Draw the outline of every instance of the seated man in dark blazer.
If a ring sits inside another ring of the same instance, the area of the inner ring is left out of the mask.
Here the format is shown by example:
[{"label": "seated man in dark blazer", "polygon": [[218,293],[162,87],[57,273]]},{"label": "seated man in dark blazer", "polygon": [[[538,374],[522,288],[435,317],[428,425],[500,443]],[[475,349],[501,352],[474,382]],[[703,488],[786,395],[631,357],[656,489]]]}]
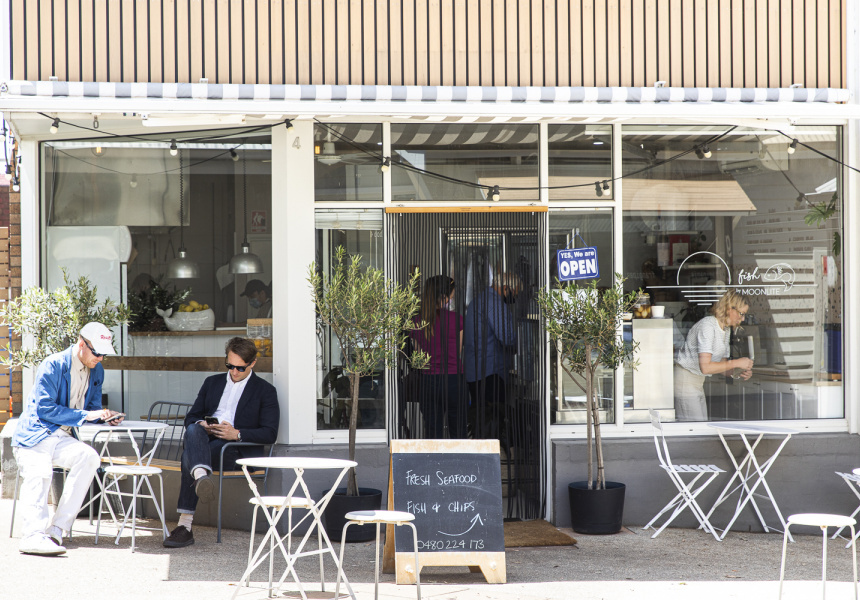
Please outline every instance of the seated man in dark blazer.
[{"label": "seated man in dark blazer", "polygon": [[[192,522],[198,500],[211,501],[215,495],[215,484],[211,477],[213,465],[218,468],[222,448],[227,442],[236,441],[271,444],[276,442],[279,423],[279,405],[275,388],[252,371],[258,352],[253,342],[247,339],[236,337],[228,341],[225,348],[227,374],[209,376],[204,382],[192,407],[185,418],[184,450],[181,461],[181,486],[177,506],[180,515],[178,524],[162,545],[169,548],[178,548],[193,545]],[[224,460],[224,470],[236,470],[236,459],[260,456],[263,450],[261,446],[237,446],[226,449]],[[217,419],[217,424],[207,424],[206,417]]]}]

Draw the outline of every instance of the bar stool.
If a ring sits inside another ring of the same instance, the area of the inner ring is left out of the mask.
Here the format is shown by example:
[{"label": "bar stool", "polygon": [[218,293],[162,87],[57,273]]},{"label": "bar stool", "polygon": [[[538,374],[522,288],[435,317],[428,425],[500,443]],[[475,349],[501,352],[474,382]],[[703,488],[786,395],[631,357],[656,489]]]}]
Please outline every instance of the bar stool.
[{"label": "bar stool", "polygon": [[[374,600],[378,600],[379,542],[381,524],[400,526],[405,525],[412,528],[413,534],[417,596],[418,600],[421,600],[420,583],[420,572],[417,541],[417,530],[412,522],[415,518],[413,514],[402,511],[376,510],[354,511],[344,515],[347,521],[343,530],[340,553],[340,563],[343,567],[344,550],[346,543],[346,535],[348,527],[352,525],[376,524],[375,584]],[[340,573],[339,571],[336,584],[335,598],[339,598]]]},{"label": "bar stool", "polygon": [[[115,541],[117,545],[131,513],[131,525],[132,533],[131,552],[135,550],[137,524],[136,520],[137,512],[136,508],[138,499],[151,499],[161,522],[163,539],[167,539],[168,533],[162,509],[164,503],[163,496],[163,489],[162,470],[157,467],[134,465],[113,465],[105,468],[105,479],[111,478],[110,482],[106,483],[99,501],[99,508],[95,539],[96,545],[98,542],[104,498],[109,494],[119,497],[130,496],[131,500],[130,506],[126,509],[123,521]],[[125,477],[132,477],[132,492],[122,492],[119,487],[119,481]],[[155,476],[159,479],[160,491],[160,503],[156,497],[149,481],[150,476]],[[150,494],[140,494],[140,489],[145,482]]]},{"label": "bar stool", "polygon": [[[849,527],[853,541],[854,535],[854,526],[856,522],[854,518],[838,515],[815,513],[803,513],[789,516],[784,534],[782,553],[779,593],[781,599],[786,557],[786,549],[790,525],[796,525],[817,526],[822,530],[823,538],[822,569],[822,598],[825,598],[827,554],[827,527]],[[852,548],[853,570],[853,581],[855,589],[855,600],[858,600],[857,563],[856,544],[850,544]]]}]

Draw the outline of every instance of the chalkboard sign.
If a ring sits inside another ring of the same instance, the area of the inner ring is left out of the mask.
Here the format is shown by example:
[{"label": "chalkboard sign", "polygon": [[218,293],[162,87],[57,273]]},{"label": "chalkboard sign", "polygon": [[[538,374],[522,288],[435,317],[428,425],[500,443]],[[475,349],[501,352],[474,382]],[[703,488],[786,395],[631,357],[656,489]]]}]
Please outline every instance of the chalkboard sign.
[{"label": "chalkboard sign", "polygon": [[[415,517],[421,566],[463,565],[480,568],[489,582],[505,581],[504,541],[499,440],[393,440],[392,447],[389,505],[392,509],[412,513]],[[412,564],[413,539],[411,528],[396,527],[394,533],[393,551],[397,564],[398,583],[408,583],[413,575],[409,572],[401,576],[400,559],[402,554],[405,565]],[[386,552],[390,549],[387,539]]]}]

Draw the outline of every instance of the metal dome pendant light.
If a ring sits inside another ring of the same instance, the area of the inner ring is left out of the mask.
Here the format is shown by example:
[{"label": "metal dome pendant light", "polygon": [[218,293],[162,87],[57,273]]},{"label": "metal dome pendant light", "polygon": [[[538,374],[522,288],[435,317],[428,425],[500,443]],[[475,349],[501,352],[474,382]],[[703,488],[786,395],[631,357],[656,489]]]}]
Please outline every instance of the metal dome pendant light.
[{"label": "metal dome pendant light", "polygon": [[243,193],[243,216],[244,234],[240,252],[232,257],[229,264],[229,273],[234,274],[250,274],[263,273],[264,271],[261,259],[256,255],[250,252],[250,246],[247,240],[247,187],[246,164],[246,154],[243,148],[242,159]]},{"label": "metal dome pendant light", "polygon": [[184,243],[184,168],[183,155],[180,149],[179,153],[180,171],[180,247],[177,258],[173,259],[168,266],[166,276],[172,279],[190,279],[199,277],[199,271],[196,263],[188,258]]}]

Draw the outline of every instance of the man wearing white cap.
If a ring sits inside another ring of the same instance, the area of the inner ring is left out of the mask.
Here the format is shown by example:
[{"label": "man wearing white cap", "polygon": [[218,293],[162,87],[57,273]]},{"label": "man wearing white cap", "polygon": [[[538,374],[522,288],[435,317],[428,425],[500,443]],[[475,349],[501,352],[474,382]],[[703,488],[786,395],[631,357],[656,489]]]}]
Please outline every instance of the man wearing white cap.
[{"label": "man wearing white cap", "polygon": [[[19,498],[20,513],[22,518],[20,553],[39,555],[58,555],[67,552],[62,545],[63,532],[70,530],[100,463],[99,455],[92,447],[76,439],[71,428],[80,426],[86,421],[106,420],[117,412],[101,408],[104,371],[101,362],[104,355],[114,354],[111,331],[101,323],[91,321],[81,329],[77,343],[44,359],[37,371],[34,384],[25,404],[12,439],[13,448],[22,482]],[[62,467],[68,471],[63,490],[53,520],[49,518],[47,503],[53,467]],[[114,426],[122,421],[121,417],[110,422]]]}]

